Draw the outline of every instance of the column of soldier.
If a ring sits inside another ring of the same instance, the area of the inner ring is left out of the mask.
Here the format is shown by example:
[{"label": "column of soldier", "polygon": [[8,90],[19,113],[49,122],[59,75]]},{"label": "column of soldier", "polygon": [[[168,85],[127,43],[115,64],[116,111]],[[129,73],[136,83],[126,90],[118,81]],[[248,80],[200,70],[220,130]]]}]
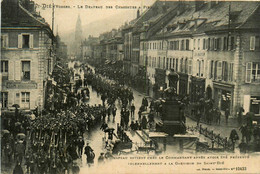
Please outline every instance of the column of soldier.
[{"label": "column of soldier", "polygon": [[[23,131],[26,135],[27,139],[22,142],[17,138],[14,141],[9,137],[2,148],[9,163],[11,163],[15,159],[16,165],[13,172],[22,170],[21,164],[25,164],[27,173],[63,173],[73,170],[76,174],[79,168],[74,161],[79,158],[81,158],[84,145],[83,134],[86,130],[90,130],[94,126],[99,123],[104,112],[106,113],[104,106],[98,105],[91,106],[87,105],[83,102],[79,102],[84,98],[75,98],[75,94],[65,87],[64,81],[60,81],[55,88],[56,96],[52,96],[56,100],[48,100],[54,103],[54,108],[46,108],[46,113],[31,120],[25,131]],[[15,131],[10,132],[14,137],[18,136],[19,132]],[[23,120],[22,123],[28,123]]]}]

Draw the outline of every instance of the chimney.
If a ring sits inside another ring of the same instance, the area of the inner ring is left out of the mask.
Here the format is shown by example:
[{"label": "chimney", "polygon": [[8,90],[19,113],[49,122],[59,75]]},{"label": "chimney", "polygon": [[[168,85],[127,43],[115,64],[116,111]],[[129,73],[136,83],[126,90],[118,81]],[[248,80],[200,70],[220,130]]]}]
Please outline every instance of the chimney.
[{"label": "chimney", "polygon": [[9,0],[7,1],[8,3],[8,7],[7,8],[10,14],[10,16],[12,19],[16,19],[18,17],[19,9],[19,0]]},{"label": "chimney", "polygon": [[140,10],[138,8],[137,13],[137,18],[141,17],[140,16]]},{"label": "chimney", "polygon": [[31,13],[35,13],[35,5],[34,1],[30,1],[29,4],[28,12],[29,10]]}]

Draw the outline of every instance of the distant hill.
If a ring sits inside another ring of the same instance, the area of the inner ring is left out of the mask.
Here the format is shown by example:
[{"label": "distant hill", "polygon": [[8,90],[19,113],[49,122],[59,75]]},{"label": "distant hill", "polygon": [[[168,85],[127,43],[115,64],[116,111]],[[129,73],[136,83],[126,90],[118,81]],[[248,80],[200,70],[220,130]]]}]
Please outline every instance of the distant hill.
[{"label": "distant hill", "polygon": [[[131,21],[135,16],[125,12],[123,12],[119,15],[117,15],[111,16],[102,20],[100,20],[90,23],[86,25],[82,26],[83,35],[83,39],[88,38],[89,34],[90,35],[97,37],[102,33],[110,31],[114,28],[118,28],[127,22]],[[65,33],[61,33],[61,37],[62,41],[66,43],[68,46],[68,53],[70,53],[75,37],[75,30],[72,30]]]}]

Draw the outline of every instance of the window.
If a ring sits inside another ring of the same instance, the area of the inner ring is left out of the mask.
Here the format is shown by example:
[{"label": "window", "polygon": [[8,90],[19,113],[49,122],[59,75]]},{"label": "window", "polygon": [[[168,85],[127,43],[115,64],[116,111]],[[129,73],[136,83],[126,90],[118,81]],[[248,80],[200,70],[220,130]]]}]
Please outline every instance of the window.
[{"label": "window", "polygon": [[33,48],[33,35],[31,34],[19,34],[18,37],[18,48]]},{"label": "window", "polygon": [[217,78],[218,65],[218,61],[215,61],[214,68],[214,80],[218,79]]},{"label": "window", "polygon": [[1,37],[1,47],[4,48],[8,48],[8,34],[2,34]]},{"label": "window", "polygon": [[30,80],[30,61],[22,61],[22,79],[25,80]]},{"label": "window", "polygon": [[169,69],[169,58],[167,58],[166,61],[166,69]]},{"label": "window", "polygon": [[173,68],[171,67],[172,65],[172,58],[168,59],[170,60],[169,65],[169,69]]},{"label": "window", "polygon": [[222,64],[222,80],[227,81],[228,81],[228,63],[225,61],[223,61]]},{"label": "window", "polygon": [[215,38],[212,38],[211,41],[211,50],[214,50],[215,48]]},{"label": "window", "polygon": [[260,63],[257,63],[253,62],[252,64],[251,81],[254,82],[260,82]]},{"label": "window", "polygon": [[187,75],[188,71],[188,59],[186,57],[185,62],[185,72]]},{"label": "window", "polygon": [[227,80],[232,81],[233,81],[233,71],[234,63],[230,63],[229,66],[229,70],[228,77],[229,79]]},{"label": "window", "polygon": [[235,38],[233,36],[229,38],[231,39],[229,40],[230,44],[229,50],[234,50],[235,48]]},{"label": "window", "polygon": [[183,70],[183,58],[181,58],[180,65],[180,72],[183,72],[184,68]]},{"label": "window", "polygon": [[215,41],[214,44],[214,50],[217,50],[217,38],[213,40]]},{"label": "window", "polygon": [[189,50],[189,39],[186,39],[186,50]]},{"label": "window", "polygon": [[215,44],[216,49],[214,50],[220,50],[221,44],[221,42],[220,38],[217,38],[216,41],[216,46]]},{"label": "window", "polygon": [[207,40],[203,39],[203,50],[207,49],[206,48],[206,41]]},{"label": "window", "polygon": [[196,48],[196,39],[194,39],[193,42],[193,48],[194,46],[193,50],[197,49]]},{"label": "window", "polygon": [[21,102],[21,108],[30,108],[30,93],[28,92],[22,92],[21,95],[22,93]]},{"label": "window", "polygon": [[29,35],[23,35],[23,39],[22,37],[23,41],[22,44],[22,48],[29,48]]},{"label": "window", "polygon": [[176,41],[176,50],[179,50],[179,41]]},{"label": "window", "polygon": [[176,57],[176,72],[178,72],[178,59]]},{"label": "window", "polygon": [[6,92],[1,92],[1,100],[2,108],[7,108],[8,106],[8,93]]},{"label": "window", "polygon": [[169,48],[169,50],[173,50],[173,41],[170,41]]},{"label": "window", "polygon": [[181,50],[184,50],[184,40],[181,40]]},{"label": "window", "polygon": [[173,58],[172,63],[172,68],[176,70],[175,65],[175,58]]},{"label": "window", "polygon": [[199,51],[200,49],[200,39],[198,39],[198,44],[197,42],[198,46],[197,45],[198,49]]},{"label": "window", "polygon": [[8,61],[2,60],[1,63],[1,68],[2,80],[8,80]]},{"label": "window", "polygon": [[208,39],[208,49],[209,51],[211,47],[210,43],[211,45],[211,41],[209,37]]},{"label": "window", "polygon": [[163,67],[161,68],[165,69],[165,63],[166,61],[164,56],[163,61]]},{"label": "window", "polygon": [[160,68],[160,63],[161,65],[160,61],[161,63],[161,58],[159,56],[158,64],[158,68]]},{"label": "window", "polygon": [[251,36],[250,39],[250,50],[255,50],[260,48],[260,41],[259,36]]},{"label": "window", "polygon": [[213,78],[214,76],[214,63],[213,59],[210,63],[210,78]]},{"label": "window", "polygon": [[8,73],[8,61],[2,60],[1,61],[1,73]]},{"label": "window", "polygon": [[251,36],[250,39],[250,50],[255,50],[255,36]]},{"label": "window", "polygon": [[217,67],[217,80],[222,80],[222,63],[223,62],[219,61]]},{"label": "window", "polygon": [[227,50],[227,37],[224,37],[223,40],[223,50]]}]

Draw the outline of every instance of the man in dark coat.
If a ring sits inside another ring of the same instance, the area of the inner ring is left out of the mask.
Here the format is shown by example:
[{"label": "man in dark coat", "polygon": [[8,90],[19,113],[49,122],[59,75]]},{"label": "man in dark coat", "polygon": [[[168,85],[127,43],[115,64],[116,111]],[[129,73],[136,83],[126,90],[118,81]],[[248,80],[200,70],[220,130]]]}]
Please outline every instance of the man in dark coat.
[{"label": "man in dark coat", "polygon": [[147,127],[147,121],[146,116],[143,116],[141,124],[142,125],[142,129],[146,129]]},{"label": "man in dark coat", "polygon": [[131,117],[134,117],[135,113],[135,107],[134,103],[132,103],[131,108]]},{"label": "man in dark coat", "polygon": [[79,139],[77,143],[78,147],[78,154],[80,158],[82,156],[83,148],[85,143],[83,138],[81,137],[79,137]]},{"label": "man in dark coat", "polygon": [[230,113],[229,109],[227,107],[225,111],[226,124],[228,124],[228,120]]},{"label": "man in dark coat", "polygon": [[89,145],[89,143],[87,143],[87,146],[85,148],[85,154],[87,157],[87,162],[88,164],[93,163],[94,163],[94,160],[95,156],[94,151]]},{"label": "man in dark coat", "polygon": [[21,164],[22,163],[18,162],[15,167],[13,171],[13,174],[23,174],[24,173],[22,167],[21,168]]}]

